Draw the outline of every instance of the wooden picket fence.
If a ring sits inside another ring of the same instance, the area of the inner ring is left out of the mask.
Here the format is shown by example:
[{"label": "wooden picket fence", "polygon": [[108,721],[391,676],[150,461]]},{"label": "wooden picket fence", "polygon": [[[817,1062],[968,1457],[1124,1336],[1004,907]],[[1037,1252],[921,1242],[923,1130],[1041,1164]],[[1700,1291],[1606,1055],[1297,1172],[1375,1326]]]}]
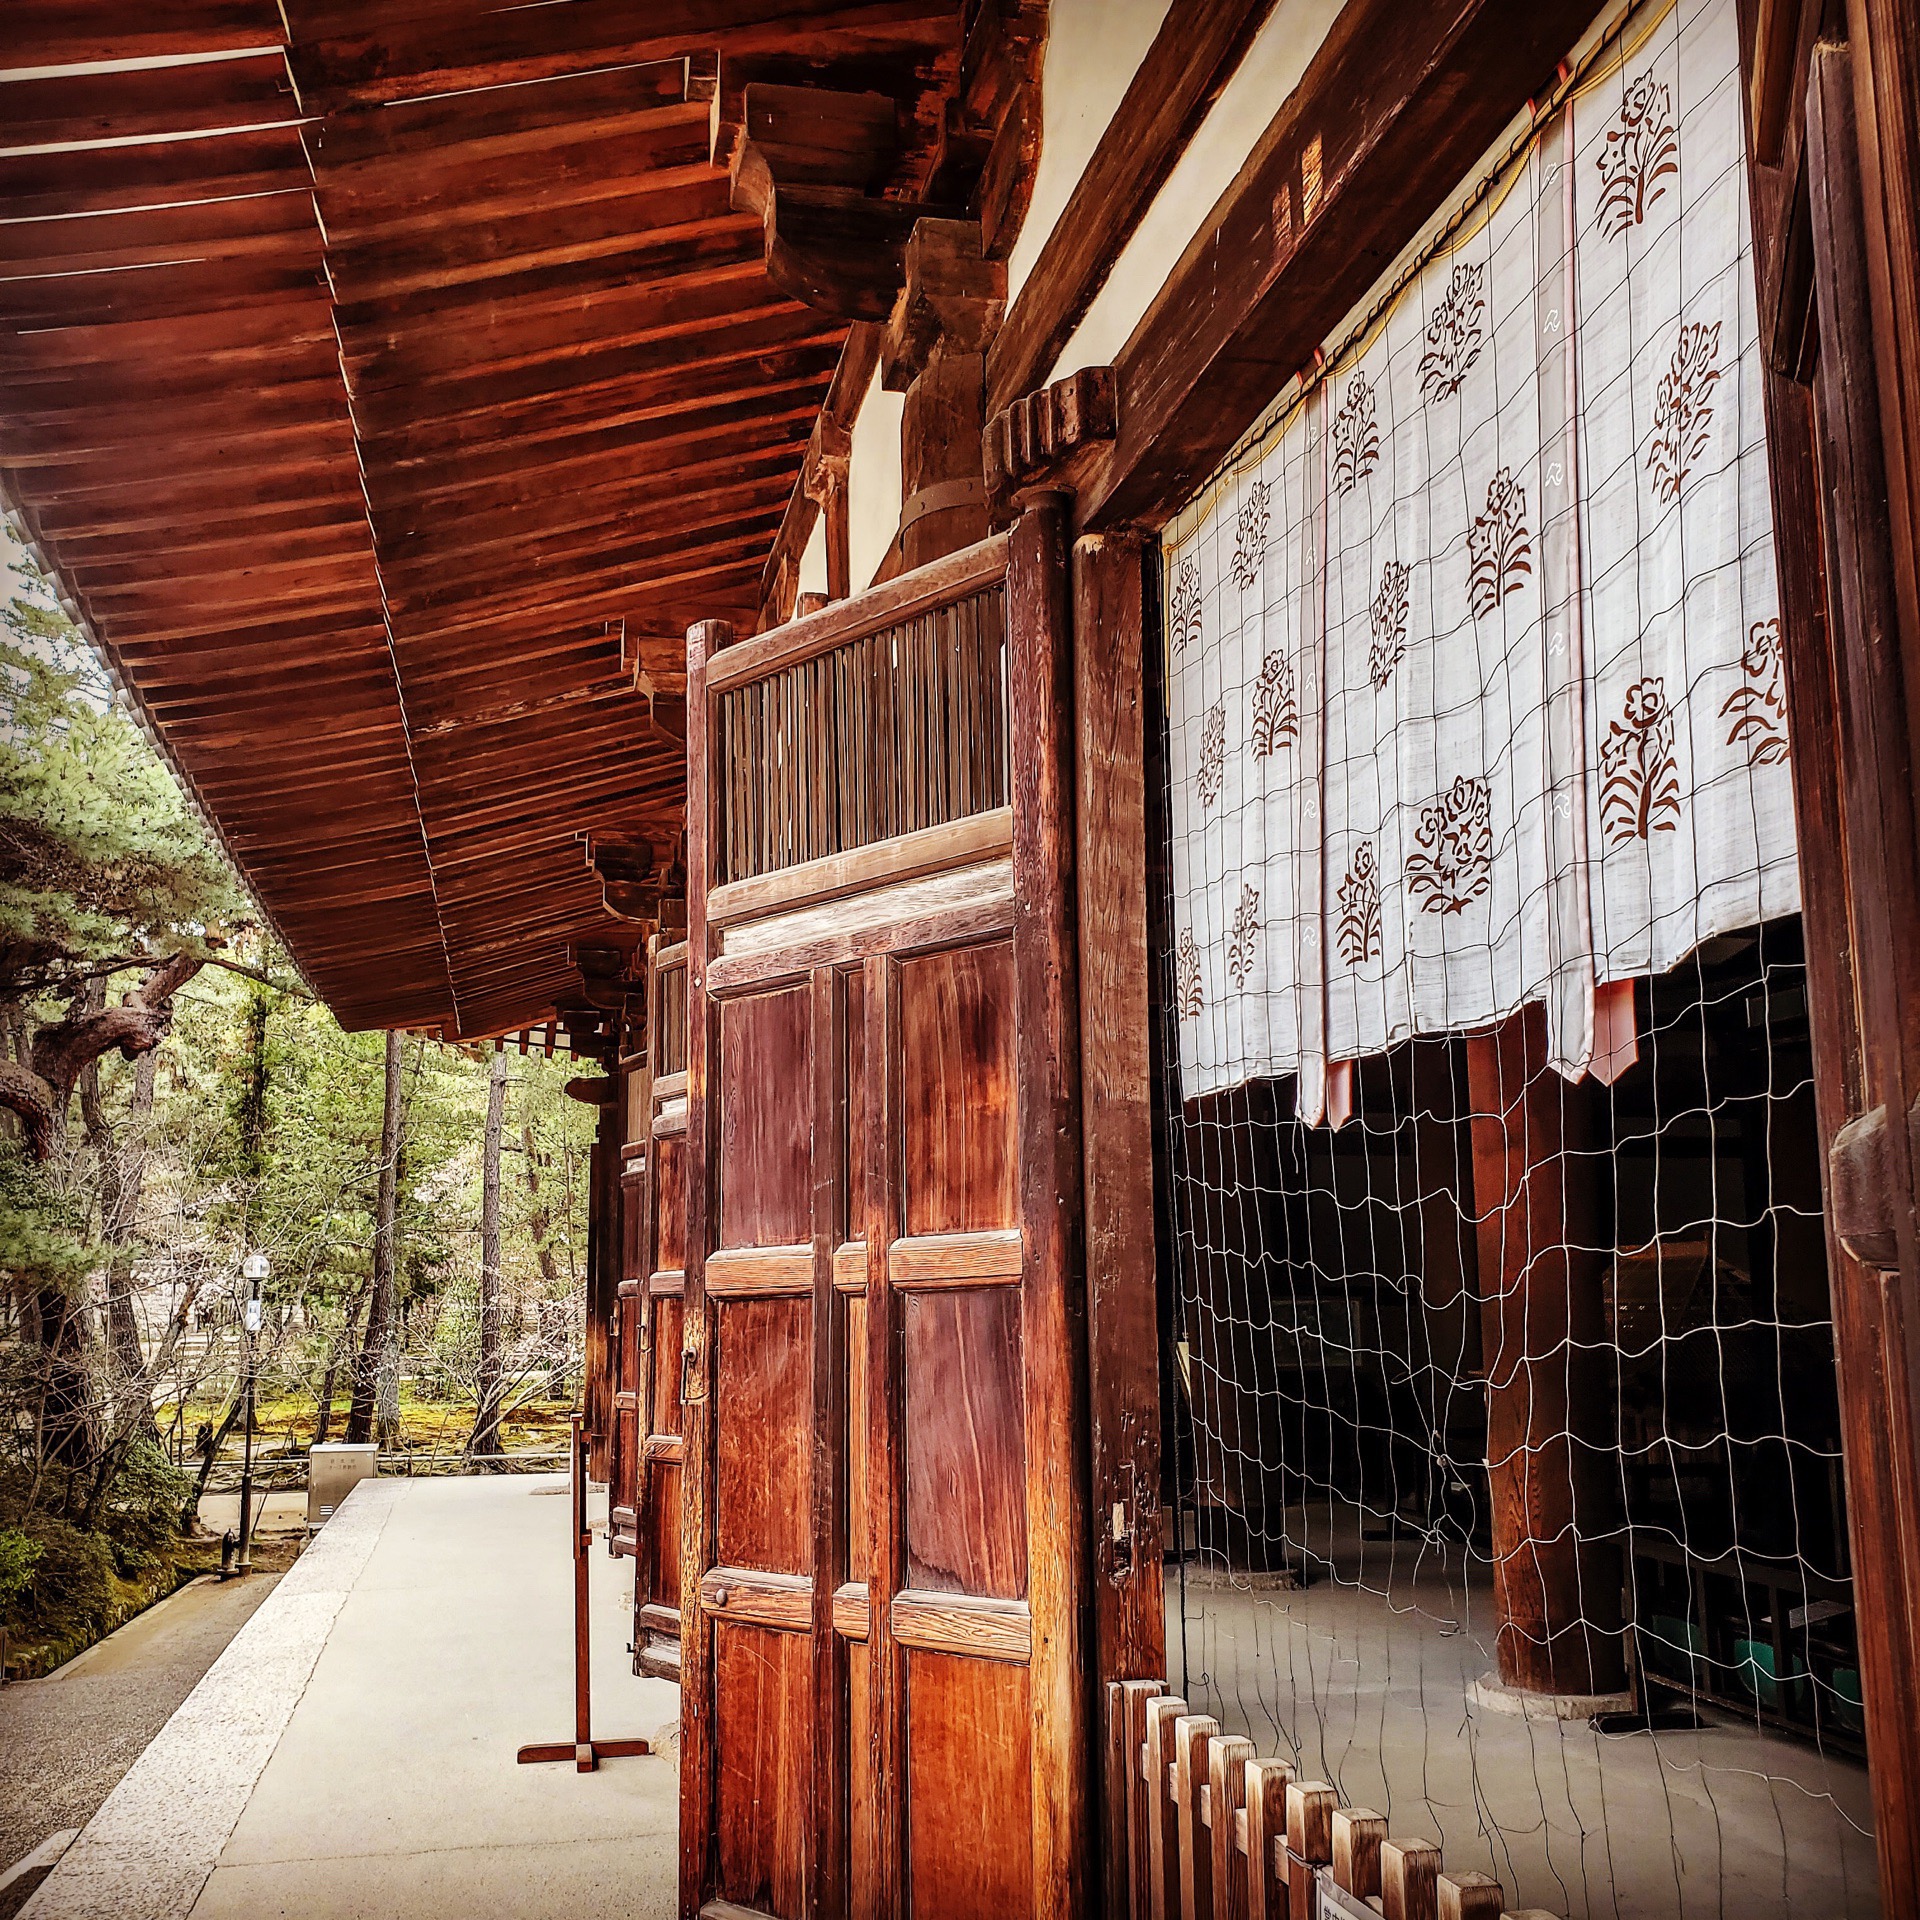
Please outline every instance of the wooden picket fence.
[{"label": "wooden picket fence", "polygon": [[1341,1806],[1330,1783],[1298,1779],[1291,1763],[1258,1756],[1251,1740],[1224,1734],[1215,1718],[1193,1713],[1159,1681],[1135,1680],[1107,1686],[1107,1778],[1126,1781],[1126,1793],[1112,1795],[1108,1806],[1109,1913],[1130,1920],[1321,1920],[1321,1916],[1381,1916],[1394,1920],[1553,1920],[1544,1910],[1506,1908],[1501,1884],[1482,1873],[1445,1871],[1440,1846],[1424,1838],[1389,1837],[1385,1819],[1371,1809]]}]

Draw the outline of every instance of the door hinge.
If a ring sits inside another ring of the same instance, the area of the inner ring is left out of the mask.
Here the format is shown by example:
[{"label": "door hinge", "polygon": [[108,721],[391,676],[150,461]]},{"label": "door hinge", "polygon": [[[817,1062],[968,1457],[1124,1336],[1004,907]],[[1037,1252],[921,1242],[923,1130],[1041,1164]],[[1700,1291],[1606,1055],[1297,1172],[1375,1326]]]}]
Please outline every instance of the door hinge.
[{"label": "door hinge", "polygon": [[1848,1253],[1863,1264],[1887,1272],[1899,1267],[1894,1153],[1896,1144],[1884,1103],[1844,1124],[1835,1135],[1828,1153],[1829,1191],[1835,1233]]}]

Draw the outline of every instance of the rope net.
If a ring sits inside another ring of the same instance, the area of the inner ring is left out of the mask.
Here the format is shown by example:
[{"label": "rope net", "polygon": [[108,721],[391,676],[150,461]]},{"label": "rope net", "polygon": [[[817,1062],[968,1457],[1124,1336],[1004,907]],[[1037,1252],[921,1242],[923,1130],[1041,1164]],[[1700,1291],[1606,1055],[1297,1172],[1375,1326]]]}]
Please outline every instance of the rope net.
[{"label": "rope net", "polygon": [[1170,1257],[1166,1292],[1181,1527],[1173,1676],[1189,1702],[1339,1790],[1501,1880],[1509,1902],[1573,1914],[1870,1914],[1876,1900],[1844,1504],[1733,0],[1675,0],[1602,19],[1571,55],[1561,87],[1162,536],[1162,1052]]}]

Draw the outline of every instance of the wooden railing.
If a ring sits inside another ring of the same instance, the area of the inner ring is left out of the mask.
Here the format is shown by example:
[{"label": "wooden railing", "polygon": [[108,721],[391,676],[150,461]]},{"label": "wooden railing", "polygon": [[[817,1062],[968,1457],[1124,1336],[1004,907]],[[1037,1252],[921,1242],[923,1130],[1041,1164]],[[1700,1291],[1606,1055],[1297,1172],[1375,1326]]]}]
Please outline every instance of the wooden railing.
[{"label": "wooden railing", "polygon": [[1321,1916],[1418,1920],[1553,1920],[1540,1909],[1507,1909],[1501,1884],[1478,1871],[1447,1872],[1439,1845],[1425,1838],[1390,1837],[1386,1820],[1370,1808],[1342,1806],[1332,1784],[1298,1778],[1291,1763],[1258,1756],[1251,1740],[1225,1734],[1215,1718],[1193,1713],[1159,1681],[1111,1682],[1106,1690],[1108,1780],[1126,1782],[1108,1801],[1108,1913],[1132,1920],[1320,1920]]}]

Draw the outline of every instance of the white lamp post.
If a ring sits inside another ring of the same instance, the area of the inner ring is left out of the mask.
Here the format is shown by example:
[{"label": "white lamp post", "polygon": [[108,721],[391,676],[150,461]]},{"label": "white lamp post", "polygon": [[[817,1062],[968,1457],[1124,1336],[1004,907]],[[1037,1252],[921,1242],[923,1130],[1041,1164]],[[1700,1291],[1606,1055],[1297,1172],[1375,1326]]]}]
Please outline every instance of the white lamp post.
[{"label": "white lamp post", "polygon": [[244,1309],[245,1351],[243,1467],[241,1492],[240,1541],[236,1572],[243,1575],[251,1571],[251,1548],[253,1532],[252,1481],[257,1337],[262,1325],[261,1287],[271,1271],[267,1254],[255,1250],[244,1257],[241,1272],[249,1287]]}]

